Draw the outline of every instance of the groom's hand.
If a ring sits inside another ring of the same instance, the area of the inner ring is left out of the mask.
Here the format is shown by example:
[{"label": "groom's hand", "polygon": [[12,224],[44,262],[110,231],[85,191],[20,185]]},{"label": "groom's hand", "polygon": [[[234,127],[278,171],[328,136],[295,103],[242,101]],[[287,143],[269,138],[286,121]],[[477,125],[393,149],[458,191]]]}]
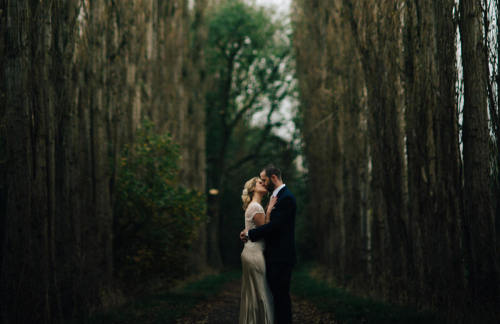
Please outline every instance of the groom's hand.
[{"label": "groom's hand", "polygon": [[245,229],[241,231],[240,234],[240,238],[242,242],[247,242],[248,238],[247,240],[246,233],[247,232]]}]

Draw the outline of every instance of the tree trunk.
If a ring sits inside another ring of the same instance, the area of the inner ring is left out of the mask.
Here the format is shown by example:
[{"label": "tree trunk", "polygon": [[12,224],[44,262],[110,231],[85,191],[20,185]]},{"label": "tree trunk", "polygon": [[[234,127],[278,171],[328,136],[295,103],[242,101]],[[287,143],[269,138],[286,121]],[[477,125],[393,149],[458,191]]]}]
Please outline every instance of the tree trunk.
[{"label": "tree trunk", "polygon": [[460,30],[462,49],[464,84],[463,146],[464,162],[464,185],[465,213],[464,217],[468,252],[467,267],[470,274],[468,282],[472,300],[484,307],[497,304],[499,300],[499,277],[495,238],[495,228],[493,218],[490,192],[489,139],[487,105],[487,79],[483,46],[481,21],[482,17],[481,6],[481,0],[461,0],[460,5]]},{"label": "tree trunk", "polygon": [[[372,165],[372,206],[374,223],[372,229],[376,231],[373,235],[374,263],[381,262],[377,268],[383,272],[390,271],[384,275],[374,272],[377,280],[383,280],[382,285],[389,289],[388,293],[394,297],[401,293],[401,288],[406,286],[409,264],[411,264],[410,249],[407,232],[405,203],[403,195],[404,189],[402,134],[401,116],[402,110],[399,95],[401,87],[399,79],[399,45],[401,22],[398,14],[399,2],[386,3],[381,1],[355,9],[353,4],[344,1],[348,15],[348,20],[361,55],[361,59],[367,87],[368,112],[368,132]],[[378,255],[382,259],[378,261],[374,256]],[[362,40],[360,33],[367,36]],[[360,17],[355,16],[358,9]],[[365,21],[362,26],[358,21]],[[380,241],[375,241],[380,234]]]},{"label": "tree trunk", "polygon": [[345,280],[346,240],[343,188],[344,182],[342,174],[343,164],[342,148],[343,126],[343,114],[340,102],[340,93],[334,93],[331,89],[341,86],[341,77],[331,72],[337,70],[340,62],[339,57],[341,53],[341,42],[336,36],[339,31],[335,19],[335,3],[300,1],[298,16],[300,25],[295,31],[297,57],[297,71],[299,78],[303,111],[301,112],[304,123],[303,133],[310,176],[308,185],[309,189],[310,203],[309,207],[314,235],[314,248],[317,252],[319,261],[330,269],[330,274],[341,282]]},{"label": "tree trunk", "polygon": [[[461,264],[460,233],[461,214],[460,203],[461,198],[460,161],[458,146],[457,110],[455,99],[456,70],[455,65],[455,26],[453,20],[453,1],[429,1],[417,4],[411,1],[406,5],[405,60],[407,113],[406,114],[406,126],[408,159],[410,211],[416,244],[416,282],[420,283],[416,293],[419,302],[440,309],[450,309],[457,306],[457,299],[463,292],[463,268]],[[450,293],[450,286],[455,288]],[[435,296],[431,301],[428,296]]]}]

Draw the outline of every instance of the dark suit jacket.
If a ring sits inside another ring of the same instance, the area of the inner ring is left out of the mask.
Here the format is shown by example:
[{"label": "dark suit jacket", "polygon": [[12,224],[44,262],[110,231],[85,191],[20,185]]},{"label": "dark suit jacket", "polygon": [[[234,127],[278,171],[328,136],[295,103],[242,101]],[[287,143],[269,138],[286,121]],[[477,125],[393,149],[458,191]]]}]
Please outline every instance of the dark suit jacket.
[{"label": "dark suit jacket", "polygon": [[264,253],[267,263],[279,262],[292,264],[296,264],[295,239],[295,230],[296,199],[285,185],[277,194],[278,201],[271,212],[269,223],[263,225],[248,232],[249,239],[253,242],[264,238],[266,242],[266,247]]}]

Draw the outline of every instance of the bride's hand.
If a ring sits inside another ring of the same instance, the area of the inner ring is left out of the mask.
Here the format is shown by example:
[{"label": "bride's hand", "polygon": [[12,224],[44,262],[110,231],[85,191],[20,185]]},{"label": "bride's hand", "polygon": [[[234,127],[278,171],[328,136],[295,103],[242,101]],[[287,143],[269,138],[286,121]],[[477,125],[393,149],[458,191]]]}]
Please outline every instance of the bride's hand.
[{"label": "bride's hand", "polygon": [[277,201],[278,200],[276,196],[274,198],[273,196],[270,200],[269,204],[267,208],[267,209],[269,213],[273,208],[275,205]]},{"label": "bride's hand", "polygon": [[245,229],[241,231],[240,234],[240,239],[242,242],[246,242],[247,241],[246,234],[247,230]]}]

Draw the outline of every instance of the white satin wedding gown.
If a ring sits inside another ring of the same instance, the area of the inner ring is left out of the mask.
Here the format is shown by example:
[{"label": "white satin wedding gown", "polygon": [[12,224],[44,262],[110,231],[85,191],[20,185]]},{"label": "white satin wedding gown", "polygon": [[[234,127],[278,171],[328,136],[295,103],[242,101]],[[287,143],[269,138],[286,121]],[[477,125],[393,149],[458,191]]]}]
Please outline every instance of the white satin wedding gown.
[{"label": "white satin wedding gown", "polygon": [[[266,267],[263,253],[265,246],[265,242],[262,240],[255,242],[249,241],[245,243],[241,256],[242,266],[242,280],[239,324],[269,324],[273,323],[274,313],[273,299],[266,278]],[[258,213],[265,213],[263,207],[259,204],[255,202],[251,202],[248,206],[245,212],[245,229],[249,230],[255,228],[256,226],[253,220],[254,215]]]}]

